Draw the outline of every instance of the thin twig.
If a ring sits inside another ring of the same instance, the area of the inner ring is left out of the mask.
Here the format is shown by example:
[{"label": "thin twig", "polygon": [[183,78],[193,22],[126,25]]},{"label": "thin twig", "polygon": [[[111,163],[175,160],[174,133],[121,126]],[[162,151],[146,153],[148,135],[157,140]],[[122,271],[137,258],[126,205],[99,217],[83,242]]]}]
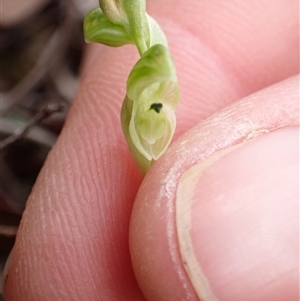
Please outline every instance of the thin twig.
[{"label": "thin twig", "polygon": [[24,137],[31,129],[33,127],[39,123],[43,120],[49,117],[55,113],[60,112],[64,109],[65,106],[63,102],[59,102],[57,103],[53,103],[49,104],[39,111],[27,124],[24,128],[20,128],[16,130],[13,134],[1,141],[0,142],[0,151],[2,151],[8,147],[11,144]]}]

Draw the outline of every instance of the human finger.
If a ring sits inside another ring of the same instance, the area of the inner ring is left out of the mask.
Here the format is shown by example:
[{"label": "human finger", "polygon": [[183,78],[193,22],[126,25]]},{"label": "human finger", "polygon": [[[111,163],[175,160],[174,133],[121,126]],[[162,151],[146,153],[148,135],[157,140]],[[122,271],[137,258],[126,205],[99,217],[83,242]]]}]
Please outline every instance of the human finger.
[{"label": "human finger", "polygon": [[[99,297],[99,293],[108,298],[119,298],[121,294],[135,298],[141,298],[131,269],[128,249],[127,232],[131,209],[135,194],[141,181],[141,177],[131,158],[123,139],[119,123],[119,111],[124,93],[127,74],[137,58],[137,54],[129,46],[122,49],[105,49],[88,70],[59,141],[50,155],[28,202],[11,259],[10,271],[6,287],[7,300],[30,299],[46,297],[57,300],[65,291],[68,281],[72,279],[73,287],[68,292],[70,300],[81,295],[83,301],[86,297],[84,290],[89,290],[88,298]],[[158,17],[167,33],[178,70],[182,93],[182,104],[178,111],[178,135],[225,104],[224,99],[229,102],[237,100],[243,93],[249,93],[261,87],[261,81],[257,81],[255,76],[249,77],[242,94],[226,77],[230,75],[230,69],[223,68],[212,55],[207,55],[206,48],[184,29],[182,25],[168,27],[171,18]],[[280,37],[287,36],[282,51],[277,51],[273,58],[262,70],[258,68],[259,64],[254,64],[253,71],[273,70],[271,66],[283,67],[282,61],[286,60],[286,68],[278,68],[278,73],[266,76],[269,72],[263,73],[262,78],[270,78],[263,84],[275,82],[295,72],[294,60],[295,38],[292,28],[295,21],[293,10],[281,8],[280,21],[287,25],[282,29]],[[170,7],[167,2],[158,8],[151,8],[154,16],[164,9],[164,5]],[[178,51],[177,44],[186,41],[184,51]],[[212,109],[207,104],[206,99],[218,102]],[[191,70],[205,70],[205,72],[194,74]],[[209,89],[205,89],[206,83],[214,84]],[[220,16],[220,20],[224,20],[226,10]],[[266,16],[272,14],[272,11],[264,10]],[[205,67],[211,59],[214,64]],[[245,44],[250,50],[253,43]],[[72,264],[69,258],[73,258],[76,265]],[[203,90],[198,87],[201,81]],[[191,19],[198,20],[194,14]],[[266,44],[270,49],[273,44]],[[246,74],[252,70],[245,69]],[[256,43],[264,42],[256,39]],[[52,269],[48,269],[50,261]],[[219,87],[218,93],[213,92]]]},{"label": "human finger", "polygon": [[299,119],[298,86],[299,78],[295,77],[252,95],[215,114],[204,122],[197,125],[180,137],[170,148],[161,160],[156,163],[146,176],[139,190],[133,210],[130,231],[130,246],[133,265],[139,284],[148,300],[258,300],[287,300],[296,301],[299,297],[298,253],[299,223],[298,203],[299,197],[298,185]]}]

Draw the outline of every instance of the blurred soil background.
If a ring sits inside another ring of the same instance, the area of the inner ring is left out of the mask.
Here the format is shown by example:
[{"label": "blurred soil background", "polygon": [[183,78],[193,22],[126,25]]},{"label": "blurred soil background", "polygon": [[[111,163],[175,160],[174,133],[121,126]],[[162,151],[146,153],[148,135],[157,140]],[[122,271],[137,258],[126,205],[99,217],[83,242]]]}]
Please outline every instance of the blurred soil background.
[{"label": "blurred soil background", "polygon": [[[92,8],[97,6],[97,0],[1,0],[0,47],[0,107],[1,111],[0,138],[0,234],[0,273],[1,279],[6,259],[13,245],[20,220],[29,194],[49,151],[55,142],[63,126],[67,113],[77,89],[79,78],[80,65],[85,44],[83,39],[82,24],[85,14]],[[0,301],[3,300],[0,292]]]}]

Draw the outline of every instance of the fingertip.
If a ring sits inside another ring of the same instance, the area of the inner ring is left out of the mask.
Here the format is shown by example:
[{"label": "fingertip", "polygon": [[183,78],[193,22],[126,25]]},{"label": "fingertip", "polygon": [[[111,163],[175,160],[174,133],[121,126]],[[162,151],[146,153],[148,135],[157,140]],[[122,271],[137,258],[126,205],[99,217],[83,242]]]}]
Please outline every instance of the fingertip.
[{"label": "fingertip", "polygon": [[284,300],[298,300],[298,246],[297,239],[299,226],[297,209],[299,196],[297,190],[298,128],[292,127],[272,132],[217,153],[206,160],[193,166],[182,175],[179,181],[176,200],[176,217],[180,252],[190,279],[200,299],[219,300]]},{"label": "fingertip", "polygon": [[[155,163],[146,176],[139,190],[134,206],[131,218],[130,233],[130,247],[132,261],[136,277],[143,292],[148,299],[167,300],[183,300],[188,297],[192,300],[197,300],[205,294],[212,300],[220,295],[215,288],[209,281],[215,281],[218,276],[218,266],[213,264],[222,258],[222,252],[226,245],[226,238],[216,235],[211,239],[221,253],[205,254],[210,242],[205,241],[205,235],[209,238],[209,234],[195,232],[200,245],[202,238],[206,245],[201,245],[197,250],[205,258],[209,258],[209,262],[215,274],[212,280],[208,274],[198,278],[190,274],[185,267],[187,261],[183,256],[178,243],[181,238],[188,236],[189,228],[178,224],[181,218],[176,218],[179,209],[176,204],[178,189],[182,175],[197,163],[206,165],[213,156],[249,140],[249,145],[257,139],[280,135],[279,141],[268,149],[264,146],[260,147],[265,157],[262,161],[266,160],[271,148],[280,149],[281,145],[287,145],[284,136],[293,144],[293,157],[288,153],[282,152],[280,156],[264,166],[257,162],[261,169],[269,167],[286,156],[295,160],[295,141],[298,134],[298,81],[295,77],[249,97],[214,115],[204,122],[197,125],[174,142],[164,156]],[[291,201],[288,205],[288,216],[294,220],[286,235],[295,238],[295,189],[294,185]],[[200,220],[205,232],[205,227],[213,229],[217,222],[213,219],[215,212],[221,212],[224,208],[219,204],[220,209],[216,208]],[[284,282],[292,280],[292,286],[277,286],[276,290],[293,288],[290,297],[295,298],[295,266],[297,262],[293,256],[293,269]],[[275,232],[269,232],[271,237],[288,220],[283,218],[282,222],[275,219],[282,204],[276,205],[277,210],[270,210],[269,217],[275,215],[273,222],[279,227],[272,228]],[[181,203],[185,205],[193,186],[189,183],[181,188]],[[257,289],[262,291],[260,286],[251,287],[251,293],[244,291],[239,300],[245,300]],[[224,189],[214,186],[214,177],[211,177],[211,191],[216,191],[222,195]],[[235,280],[227,278],[227,284],[234,292]],[[274,185],[280,188],[277,181],[286,176],[281,175],[266,188]],[[205,198],[205,186],[201,191],[192,195]],[[256,252],[255,248],[245,244],[249,251],[245,256],[251,256],[251,251]],[[284,261],[284,251],[278,253],[277,260]],[[231,238],[243,243],[239,236],[231,233]],[[259,271],[259,267],[252,262],[253,273]],[[204,291],[197,291],[198,281],[202,288],[208,284]],[[258,235],[256,247],[263,240],[262,236]],[[185,229],[184,234],[180,237],[178,227]],[[261,170],[262,174],[259,179],[270,177]],[[233,267],[238,269],[243,263],[239,262]],[[279,277],[284,273],[286,266],[278,273]],[[285,133],[283,128],[292,131],[291,135]],[[257,206],[254,212],[259,209],[259,200],[255,199]],[[279,201],[284,201],[286,195],[281,195]],[[265,247],[261,243],[259,249],[261,253]],[[256,219],[254,223],[257,228],[260,222]],[[239,215],[233,223],[238,225]],[[246,162],[251,160],[246,157],[241,160]],[[250,202],[255,197],[249,193]],[[267,191],[260,191],[260,195],[265,195]],[[276,243],[280,245],[284,235]],[[219,197],[208,202],[213,204]],[[261,295],[269,298],[273,294]],[[236,171],[237,178],[242,171]],[[243,187],[247,188],[248,183],[244,182]],[[197,284],[193,283],[192,278],[196,279]],[[284,166],[273,165],[283,169]],[[264,212],[269,211],[266,205]],[[216,243],[219,239],[221,246]],[[242,271],[246,264],[239,269]],[[232,267],[234,263],[228,261]],[[247,237],[248,243],[252,241]],[[264,280],[269,280],[263,275]],[[263,219],[264,215],[258,215]],[[283,148],[287,150],[292,147]],[[266,247],[267,252],[271,251]],[[254,184],[253,189],[257,189]],[[194,219],[198,219],[197,214]]]}]

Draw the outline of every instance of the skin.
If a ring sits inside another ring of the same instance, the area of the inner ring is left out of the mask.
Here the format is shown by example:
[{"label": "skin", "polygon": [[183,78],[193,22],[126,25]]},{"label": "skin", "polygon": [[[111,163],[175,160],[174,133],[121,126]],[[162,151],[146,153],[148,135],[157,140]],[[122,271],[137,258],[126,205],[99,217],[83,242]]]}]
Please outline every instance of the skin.
[{"label": "skin", "polygon": [[[295,301],[299,299],[298,248],[299,231],[297,174],[298,134],[298,61],[299,46],[297,0],[205,1],[200,0],[176,1],[172,0],[160,1],[148,1],[147,12],[156,18],[166,33],[176,65],[181,89],[181,103],[176,112],[178,123],[174,142],[165,155],[156,162],[143,180],[126,146],[119,122],[119,114],[128,73],[138,56],[132,46],[115,49],[97,45],[88,49],[82,72],[82,82],[62,133],[47,160],[29,198],[7,269],[4,291],[5,300],[194,300],[225,300],[286,300]],[[191,280],[193,273],[204,275],[203,282]],[[191,226],[190,231],[185,232],[185,225]]]}]

